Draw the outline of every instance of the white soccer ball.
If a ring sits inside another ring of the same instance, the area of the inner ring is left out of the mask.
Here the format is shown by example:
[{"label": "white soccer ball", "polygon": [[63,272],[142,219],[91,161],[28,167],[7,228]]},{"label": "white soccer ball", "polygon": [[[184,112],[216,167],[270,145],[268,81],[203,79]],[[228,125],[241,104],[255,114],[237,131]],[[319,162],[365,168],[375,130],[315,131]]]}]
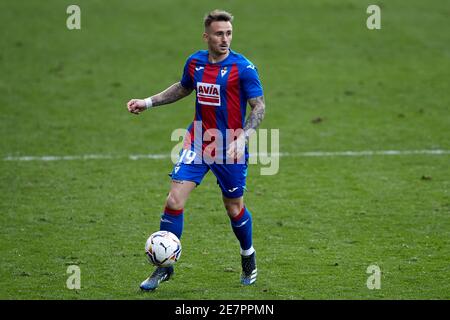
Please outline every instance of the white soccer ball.
[{"label": "white soccer ball", "polygon": [[168,231],[158,231],[150,235],[146,242],[145,247],[146,254],[148,258],[150,263],[156,266],[161,267],[166,267],[171,265],[175,263],[179,258],[181,254],[181,245],[180,241],[176,235]]}]

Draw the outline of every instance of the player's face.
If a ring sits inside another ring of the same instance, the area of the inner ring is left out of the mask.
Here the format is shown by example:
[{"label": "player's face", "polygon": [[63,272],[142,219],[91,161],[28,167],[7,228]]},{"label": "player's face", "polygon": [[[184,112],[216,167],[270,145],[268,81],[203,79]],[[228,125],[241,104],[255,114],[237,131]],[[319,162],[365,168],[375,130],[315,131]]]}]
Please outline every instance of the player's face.
[{"label": "player's face", "polygon": [[227,54],[230,47],[231,42],[232,38],[232,24],[228,21],[214,21],[205,31],[203,35],[205,42],[207,42],[209,51],[217,55],[222,55]]}]

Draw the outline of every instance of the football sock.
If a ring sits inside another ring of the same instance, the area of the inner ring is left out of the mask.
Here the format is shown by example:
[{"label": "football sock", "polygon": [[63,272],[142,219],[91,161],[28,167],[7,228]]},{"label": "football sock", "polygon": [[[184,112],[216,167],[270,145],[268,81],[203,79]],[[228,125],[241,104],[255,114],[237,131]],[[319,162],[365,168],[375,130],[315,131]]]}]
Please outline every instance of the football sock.
[{"label": "football sock", "polygon": [[184,218],[183,213],[183,209],[177,210],[173,210],[166,207],[164,210],[164,212],[161,217],[160,224],[160,230],[168,231],[173,233],[174,234],[180,239],[182,234],[183,228],[183,222]]},{"label": "football sock", "polygon": [[251,255],[254,251],[252,244],[252,217],[250,213],[245,206],[241,211],[236,217],[230,218],[232,229],[240,243],[240,249],[241,255],[246,255],[244,256]]}]

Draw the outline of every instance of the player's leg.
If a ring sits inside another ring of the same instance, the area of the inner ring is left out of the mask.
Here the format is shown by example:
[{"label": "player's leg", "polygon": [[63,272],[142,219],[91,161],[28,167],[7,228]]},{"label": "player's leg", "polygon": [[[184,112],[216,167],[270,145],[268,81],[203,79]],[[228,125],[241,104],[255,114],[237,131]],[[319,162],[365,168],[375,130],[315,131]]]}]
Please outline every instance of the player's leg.
[{"label": "player's leg", "polygon": [[211,169],[217,178],[217,181],[221,189],[224,206],[230,219],[231,226],[234,233],[240,244],[241,259],[243,272],[241,278],[241,283],[248,285],[254,283],[257,275],[256,262],[256,256],[252,240],[252,215],[245,205],[243,195],[246,186],[247,164],[212,164]]},{"label": "player's leg", "polygon": [[[183,208],[192,190],[196,187],[196,183],[191,181],[176,180],[172,180],[170,191],[166,200],[164,212],[161,217],[160,224],[160,230],[168,231],[174,233],[180,240],[183,228]],[[141,283],[140,287],[142,290],[151,291],[156,289],[162,281],[168,281],[174,272],[173,265],[168,267],[157,267],[151,276]]]},{"label": "player's leg", "polygon": [[183,226],[183,216],[184,206],[191,192],[196,186],[200,184],[203,178],[209,169],[208,166],[202,163],[195,163],[194,161],[195,153],[191,152],[189,153],[190,157],[185,156],[188,152],[185,150],[180,152],[180,158],[169,175],[172,178],[171,187],[166,200],[164,211],[161,217],[160,224],[160,230],[164,230],[172,232],[180,239],[182,234]]},{"label": "player's leg", "polygon": [[[179,162],[175,166],[170,176],[172,177],[171,187],[166,200],[164,211],[161,217],[160,224],[160,230],[169,231],[173,233],[179,238],[181,238],[183,228],[184,210],[184,206],[190,194],[195,187],[200,184],[202,179],[209,169],[207,166],[200,164],[187,164]],[[174,272],[173,266],[167,267],[157,267],[151,276],[142,282],[140,286],[141,289],[147,291],[152,291],[156,289],[161,282],[169,280]]]},{"label": "player's leg", "polygon": [[236,236],[240,244],[240,251],[241,255],[247,256],[251,255],[254,251],[252,240],[252,216],[249,210],[245,207],[244,203],[243,196],[236,198],[228,198],[223,195],[223,202],[226,209],[231,222],[232,229]]},{"label": "player's leg", "polygon": [[180,240],[182,233],[183,229],[184,211],[184,206],[192,190],[196,188],[196,183],[191,181],[181,180],[172,180],[171,187],[166,200],[164,211],[161,217],[160,224],[160,230],[170,231],[176,235]]},{"label": "player's leg", "polygon": [[252,238],[252,216],[250,212],[244,204],[243,197],[235,198],[228,198],[223,195],[223,201],[229,217],[233,231],[240,244],[241,262],[242,267],[241,282],[242,284],[247,285],[253,284],[256,280],[257,275],[256,258],[256,253],[253,247]]}]

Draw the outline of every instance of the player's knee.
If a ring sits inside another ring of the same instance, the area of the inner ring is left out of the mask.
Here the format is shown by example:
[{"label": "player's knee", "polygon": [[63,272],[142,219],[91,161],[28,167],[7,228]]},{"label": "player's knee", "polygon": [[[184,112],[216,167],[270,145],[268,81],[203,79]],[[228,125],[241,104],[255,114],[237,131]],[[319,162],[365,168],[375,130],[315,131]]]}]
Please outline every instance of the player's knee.
[{"label": "player's knee", "polygon": [[243,208],[243,204],[239,203],[224,203],[228,216],[232,218],[238,216],[242,209]]},{"label": "player's knee", "polygon": [[177,194],[172,192],[170,192],[167,198],[166,203],[166,207],[173,210],[179,210],[183,209],[184,204],[184,200]]}]

